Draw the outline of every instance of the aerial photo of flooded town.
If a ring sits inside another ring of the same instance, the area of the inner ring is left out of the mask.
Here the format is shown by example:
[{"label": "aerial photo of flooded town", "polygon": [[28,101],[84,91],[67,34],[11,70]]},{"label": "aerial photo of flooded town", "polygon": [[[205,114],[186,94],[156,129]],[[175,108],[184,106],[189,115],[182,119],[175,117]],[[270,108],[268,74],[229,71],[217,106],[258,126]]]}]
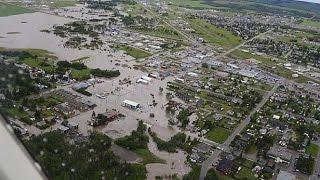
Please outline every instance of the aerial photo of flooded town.
[{"label": "aerial photo of flooded town", "polygon": [[0,180],[40,180],[44,179],[63,180],[113,180],[117,179],[130,180],[257,180],[320,180],[320,4],[293,0],[0,0],[0,150]]}]

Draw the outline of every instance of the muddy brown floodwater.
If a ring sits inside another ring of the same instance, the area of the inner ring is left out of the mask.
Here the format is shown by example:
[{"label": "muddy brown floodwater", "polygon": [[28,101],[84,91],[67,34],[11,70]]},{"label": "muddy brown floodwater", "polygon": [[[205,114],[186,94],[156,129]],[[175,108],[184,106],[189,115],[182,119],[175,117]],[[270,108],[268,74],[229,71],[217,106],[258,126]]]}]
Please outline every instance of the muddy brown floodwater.
[{"label": "muddy brown floodwater", "polygon": [[[161,93],[159,91],[160,86],[165,88],[168,81],[173,80],[173,77],[163,80],[155,79],[147,85],[135,83],[139,78],[148,74],[132,68],[136,63],[132,57],[126,55],[122,52],[118,52],[97,50],[81,50],[62,47],[65,40],[52,34],[40,32],[40,30],[49,28],[57,24],[61,25],[72,21],[71,19],[40,13],[32,13],[5,17],[0,17],[0,43],[0,47],[15,48],[34,48],[47,50],[55,54],[61,60],[72,60],[86,56],[90,57],[86,64],[89,68],[114,69],[119,69],[121,73],[119,77],[112,79],[103,79],[104,82],[88,88],[88,91],[94,94],[90,97],[86,97],[80,94],[79,95],[96,103],[97,107],[93,110],[97,113],[103,113],[106,108],[119,110],[118,111],[127,116],[112,122],[105,126],[98,128],[104,133],[114,139],[128,135],[137,128],[138,123],[137,119],[141,119],[150,126],[153,131],[157,133],[160,138],[167,140],[179,131],[178,129],[168,125],[168,117],[166,114],[164,106],[167,102],[166,96],[167,90]],[[151,152],[168,162],[165,164],[147,164],[148,175],[148,179],[154,179],[155,176],[173,174],[177,173],[180,177],[190,171],[190,167],[185,164],[186,154],[182,151],[172,154],[158,151],[154,142],[152,140],[148,145]],[[86,123],[91,117],[93,111],[88,111],[68,120],[79,124],[79,131],[85,135],[93,128]],[[132,110],[122,106],[122,102],[127,99],[140,103],[143,108],[138,111]],[[133,83],[129,85],[120,85],[118,81],[123,79],[128,77]],[[108,93],[107,98],[101,99],[94,95],[97,93]],[[69,85],[62,87],[58,87],[74,92]],[[154,100],[158,103],[155,107],[150,105]],[[124,64],[128,67],[116,66],[116,63]],[[155,115],[152,119],[150,116],[151,112]],[[7,32],[20,32],[11,34]],[[154,98],[150,94],[154,94]]]}]

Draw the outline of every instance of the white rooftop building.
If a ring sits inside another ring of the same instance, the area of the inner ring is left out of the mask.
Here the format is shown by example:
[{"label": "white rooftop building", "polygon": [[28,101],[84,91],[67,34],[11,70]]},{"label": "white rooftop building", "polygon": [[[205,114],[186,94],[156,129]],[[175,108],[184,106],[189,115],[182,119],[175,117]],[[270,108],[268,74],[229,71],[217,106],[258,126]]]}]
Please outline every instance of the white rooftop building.
[{"label": "white rooftop building", "polygon": [[137,109],[137,108],[141,107],[139,103],[129,100],[124,100],[123,102],[123,106],[128,107],[132,109]]},{"label": "white rooftop building", "polygon": [[147,76],[142,76],[141,79],[151,82],[149,81],[153,81],[151,80],[153,79]]}]

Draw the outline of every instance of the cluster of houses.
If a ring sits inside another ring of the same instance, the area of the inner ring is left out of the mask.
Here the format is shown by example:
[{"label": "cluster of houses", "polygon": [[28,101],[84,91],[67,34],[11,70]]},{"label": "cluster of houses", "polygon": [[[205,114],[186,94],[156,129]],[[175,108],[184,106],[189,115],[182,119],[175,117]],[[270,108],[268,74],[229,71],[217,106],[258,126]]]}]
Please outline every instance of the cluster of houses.
[{"label": "cluster of houses", "polygon": [[52,96],[60,99],[64,101],[64,102],[58,104],[53,107],[54,110],[58,112],[64,116],[68,118],[73,117],[77,115],[81,112],[83,112],[94,108],[96,105],[95,103],[89,100],[85,99],[66,90],[62,89],[58,89],[58,90],[53,91],[46,94],[45,96],[48,97]]}]

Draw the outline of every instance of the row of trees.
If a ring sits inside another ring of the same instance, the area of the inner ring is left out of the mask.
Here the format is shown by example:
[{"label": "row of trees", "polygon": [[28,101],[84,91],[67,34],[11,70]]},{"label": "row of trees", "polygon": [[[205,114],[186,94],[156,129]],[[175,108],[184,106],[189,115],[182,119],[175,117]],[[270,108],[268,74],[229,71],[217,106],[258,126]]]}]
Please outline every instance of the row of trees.
[{"label": "row of trees", "polygon": [[97,69],[93,69],[91,70],[91,74],[98,77],[102,77],[109,78],[116,77],[120,75],[120,71],[118,70],[102,70],[98,68]]}]

